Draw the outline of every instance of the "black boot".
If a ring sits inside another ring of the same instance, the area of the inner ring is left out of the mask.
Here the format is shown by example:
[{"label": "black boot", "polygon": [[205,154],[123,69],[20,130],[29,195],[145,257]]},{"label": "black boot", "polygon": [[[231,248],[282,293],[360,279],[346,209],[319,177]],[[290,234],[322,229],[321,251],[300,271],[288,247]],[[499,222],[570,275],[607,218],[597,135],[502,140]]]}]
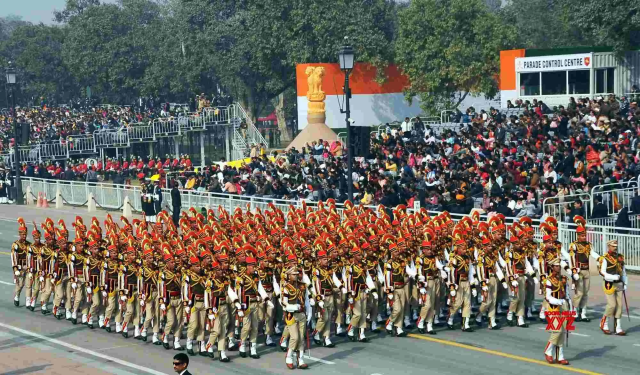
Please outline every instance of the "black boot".
[{"label": "black boot", "polygon": [[14,305],[15,307],[19,307],[19,300],[17,301],[18,300],[14,300]]},{"label": "black boot", "polygon": [[164,343],[164,342],[162,343],[163,347],[167,350],[170,350],[171,348],[169,343]]}]

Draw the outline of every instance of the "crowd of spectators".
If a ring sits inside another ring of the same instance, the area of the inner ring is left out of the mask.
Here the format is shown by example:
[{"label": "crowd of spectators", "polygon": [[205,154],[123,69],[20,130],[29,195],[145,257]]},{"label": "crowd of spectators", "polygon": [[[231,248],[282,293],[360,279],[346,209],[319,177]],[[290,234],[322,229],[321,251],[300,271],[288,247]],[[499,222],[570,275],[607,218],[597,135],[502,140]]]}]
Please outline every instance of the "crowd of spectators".
[{"label": "crowd of spectators", "polygon": [[[399,127],[385,126],[371,136],[369,152],[354,159],[352,179],[357,202],[365,204],[381,204],[390,207],[400,204],[412,205],[416,201],[428,209],[465,213],[476,207],[510,216],[541,216],[542,202],[566,202],[565,209],[568,217],[590,211],[591,217],[607,215],[602,206],[588,207],[577,195],[590,192],[596,185],[618,183],[622,186],[636,180],[640,172],[640,112],[636,102],[610,96],[592,99],[572,98],[567,105],[550,108],[540,101],[518,101],[505,113],[495,108],[477,112],[473,107],[460,114],[457,125],[438,128],[425,125],[418,117],[412,121],[408,119]],[[341,143],[318,140],[299,150],[268,154],[264,151],[252,150],[249,162],[231,167],[218,163],[197,169],[180,159],[125,161],[112,161],[112,168],[117,162],[121,171],[95,165],[105,180],[144,178],[154,174],[173,171],[169,178],[177,179],[182,188],[200,192],[227,193],[270,198],[324,200],[332,198],[339,202],[347,199],[347,163]],[[83,173],[74,172],[81,179]]]}]

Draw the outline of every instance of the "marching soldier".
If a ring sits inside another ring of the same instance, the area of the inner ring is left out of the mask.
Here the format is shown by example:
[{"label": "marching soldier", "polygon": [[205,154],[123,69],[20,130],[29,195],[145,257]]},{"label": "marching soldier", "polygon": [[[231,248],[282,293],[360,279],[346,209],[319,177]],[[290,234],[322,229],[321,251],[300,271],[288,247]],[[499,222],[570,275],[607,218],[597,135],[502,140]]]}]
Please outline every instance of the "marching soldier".
[{"label": "marching soldier", "polygon": [[158,266],[155,259],[154,249],[149,242],[143,243],[143,258],[140,273],[140,285],[141,291],[139,296],[140,302],[140,308],[145,310],[143,311],[144,320],[139,337],[142,341],[147,342],[147,329],[151,326],[153,333],[152,343],[155,345],[161,345],[158,335],[160,327],[158,297],[157,289],[158,279]]},{"label": "marching soldier", "polygon": [[[260,280],[255,268],[256,260],[252,255],[245,258],[246,266],[246,270],[238,273],[235,285],[235,291],[240,299],[240,307],[236,306],[238,314],[242,319],[241,341],[239,349],[239,353],[240,357],[247,358],[246,350],[247,342],[250,342],[250,357],[256,359],[260,358],[257,352],[258,320],[258,288]],[[263,290],[264,296],[267,293]]]},{"label": "marching soldier", "polygon": [[301,279],[300,273],[295,266],[286,271],[287,279],[282,288],[282,299],[283,307],[286,312],[285,321],[289,330],[290,337],[288,349],[286,357],[286,364],[289,369],[294,369],[294,353],[297,353],[297,367],[300,369],[307,369],[308,365],[304,361],[303,350],[304,352],[304,343],[306,327],[305,302],[305,291],[306,287],[304,283]]},{"label": "marching soldier", "polygon": [[569,252],[571,271],[575,290],[573,300],[573,305],[576,310],[576,321],[582,321],[589,322],[590,320],[587,316],[587,307],[588,295],[590,287],[590,276],[589,261],[591,257],[598,259],[598,254],[593,251],[590,244],[587,240],[586,225],[586,220],[580,216],[575,216],[574,221],[577,225],[576,231],[577,235],[577,241],[572,242],[569,246]]},{"label": "marching soldier", "polygon": [[[368,342],[369,340],[365,337],[366,321],[366,312],[367,294],[370,290],[375,292],[375,285],[366,271],[363,267],[362,262],[362,252],[358,247],[354,247],[351,252],[352,263],[347,267],[347,276],[348,302],[352,316],[348,330],[348,336],[351,341]],[[356,339],[355,332],[356,328],[360,331]]]},{"label": "marching soldier", "polygon": [[41,226],[44,231],[45,243],[41,250],[38,260],[39,277],[41,294],[40,295],[41,312],[44,316],[50,312],[47,307],[50,297],[53,292],[54,286],[54,277],[53,275],[55,263],[55,235],[53,229],[51,220],[47,219]]},{"label": "marching soldier", "polygon": [[25,277],[29,271],[28,262],[28,249],[31,244],[26,240],[27,236],[27,227],[24,219],[20,218],[18,220],[19,227],[18,229],[19,239],[12,244],[11,251],[11,264],[14,274],[14,282],[15,286],[14,297],[14,304],[17,308],[19,305],[20,295],[25,283]]},{"label": "marching soldier", "polygon": [[[65,295],[70,276],[68,265],[68,257],[69,255],[67,238],[65,237],[60,229],[56,229],[57,241],[57,249],[55,257],[54,276],[54,286],[55,284],[53,307],[53,314],[57,319],[61,319],[60,308],[65,299]],[[71,319],[70,305],[70,301],[64,305],[66,310],[66,319]]]},{"label": "marching soldier", "polygon": [[43,249],[45,246],[40,242],[41,234],[34,221],[34,230],[32,231],[33,243],[28,246],[28,260],[29,272],[27,277],[26,308],[33,312],[35,308],[35,303],[41,289],[45,287],[44,283],[40,281],[41,264],[40,260]]},{"label": "marching soldier", "polygon": [[[75,240],[71,247],[71,252],[69,255],[67,264],[69,269],[68,273],[70,278],[66,288],[67,302],[66,304],[67,312],[68,317],[70,309],[70,316],[66,319],[71,321],[74,325],[77,324],[77,313],[84,300],[85,288],[85,269],[84,238],[77,235],[81,234],[77,231]],[[83,323],[86,323],[86,316],[85,314]]]},{"label": "marching soldier", "polygon": [[314,341],[316,344],[328,347],[333,347],[336,345],[330,340],[332,318],[334,310],[334,297],[333,292],[335,285],[332,279],[332,272],[328,265],[328,255],[325,249],[321,249],[316,254],[318,262],[313,272],[313,279],[316,303],[318,310],[318,317],[314,337]]},{"label": "marching soldier", "polygon": [[265,346],[275,346],[276,344],[273,338],[275,332],[274,325],[276,313],[276,306],[274,303],[276,297],[274,290],[274,283],[277,283],[273,270],[275,265],[272,260],[273,257],[268,255],[262,251],[258,255],[259,262],[258,267],[258,275],[260,279],[259,289],[262,288],[266,294],[262,296],[263,301],[260,305],[258,310],[259,320],[265,324]]},{"label": "marching soldier", "polygon": [[187,312],[187,319],[188,323],[186,348],[189,355],[195,355],[193,348],[194,341],[200,341],[200,354],[204,355],[206,351],[204,340],[206,320],[205,322],[206,313],[204,301],[205,299],[205,288],[206,280],[203,276],[199,258],[192,254],[189,261],[190,267],[183,276],[184,287],[184,307]]},{"label": "marching soldier", "polygon": [[119,307],[120,306],[119,299],[120,271],[121,261],[117,246],[117,241],[113,235],[109,240],[109,244],[104,253],[105,260],[102,264],[102,282],[101,286],[102,292],[102,303],[106,306],[104,322],[102,327],[109,333],[111,332],[110,322],[114,314],[116,314],[116,332],[121,332],[122,316]]},{"label": "marching soldier", "polygon": [[[136,249],[133,245],[133,239],[129,238],[129,243],[124,254],[124,263],[120,266],[119,282],[120,280],[119,288],[120,307],[124,315],[122,322],[121,333],[124,338],[128,338],[128,327],[132,322],[134,326],[134,336],[139,335],[139,306],[137,302],[139,290],[138,285],[140,273],[138,260],[137,258]],[[117,328],[115,333],[118,333]]]},{"label": "marching soldier", "polygon": [[507,274],[509,284],[511,300],[507,316],[507,322],[510,326],[514,326],[513,316],[517,315],[517,323],[518,327],[526,328],[528,325],[524,320],[525,310],[526,274],[532,274],[533,270],[526,256],[525,250],[523,242],[523,238],[519,238],[514,227],[510,227],[511,232],[510,239],[511,245],[508,251],[506,252]]},{"label": "marching soldier", "polygon": [[462,233],[454,231],[453,236],[455,243],[455,252],[450,258],[449,264],[450,272],[448,289],[449,289],[448,305],[450,306],[449,315],[447,325],[449,329],[454,329],[453,322],[455,313],[462,307],[462,332],[474,332],[469,324],[469,320],[471,312],[471,295],[476,295],[476,289],[470,286],[474,284],[474,267],[466,248],[466,242],[462,237]]},{"label": "marching soldier", "polygon": [[[230,360],[226,354],[226,346],[227,328],[229,324],[230,309],[229,304],[232,300],[237,300],[237,295],[230,287],[230,281],[223,270],[221,262],[215,261],[211,264],[212,271],[210,278],[207,282],[207,288],[205,291],[205,301],[211,329],[209,340],[206,346],[208,357],[215,359],[213,346],[217,343],[220,362],[229,362]],[[227,254],[220,254],[217,259],[226,259]]]},{"label": "marching soldier", "polygon": [[[181,280],[182,276],[176,268],[176,258],[165,248],[163,251],[163,258],[165,265],[159,276],[158,288],[159,292],[159,301],[160,309],[166,318],[166,322],[162,338],[163,346],[166,350],[170,350],[169,337],[172,332],[174,336],[174,349],[180,351],[185,349],[180,346],[180,341],[183,325],[183,317],[184,307],[182,297],[183,293]],[[185,250],[179,247],[175,255],[179,257],[179,253]]]},{"label": "marching soldier", "polygon": [[613,325],[614,325],[613,332],[617,335],[625,337],[626,333],[621,326],[621,321],[623,306],[622,298],[627,288],[628,282],[626,272],[624,256],[617,252],[618,244],[617,240],[612,240],[607,242],[607,254],[600,258],[600,273],[604,279],[604,290],[606,295],[607,303],[600,325],[602,331],[607,335],[611,333],[609,329],[609,322],[614,318]]},{"label": "marching soldier", "polygon": [[478,314],[476,316],[476,321],[479,326],[482,322],[482,316],[486,315],[489,319],[489,329],[496,330],[500,328],[496,321],[496,307],[498,284],[503,284],[503,287],[507,288],[506,282],[498,260],[498,254],[492,245],[491,239],[488,233],[484,231],[485,235],[482,238],[482,249],[478,255],[477,264],[478,270],[477,274],[481,284],[481,303]]},{"label": "marching soldier", "polygon": [[407,264],[401,257],[399,249],[395,243],[388,245],[391,252],[391,259],[385,264],[385,293],[387,294],[388,302],[392,309],[391,315],[387,321],[385,329],[388,333],[393,334],[392,326],[396,327],[395,333],[397,337],[407,336],[403,328],[404,305],[407,300],[404,290],[405,279]]},{"label": "marching soldier", "polygon": [[[422,243],[423,253],[418,259],[418,269],[417,273],[421,307],[417,324],[419,333],[437,334],[433,329],[433,321],[436,313],[435,308],[435,298],[438,298],[435,279],[440,278],[440,273],[443,272],[443,266],[435,256],[432,247],[432,243],[426,239]],[[426,323],[426,331],[425,328],[425,321]]]},{"label": "marching soldier", "polygon": [[104,262],[99,246],[99,239],[95,233],[90,234],[88,245],[87,243],[89,255],[85,258],[85,269],[87,284],[87,304],[85,309],[89,310],[82,313],[87,315],[87,324],[90,329],[94,329],[94,320],[97,315],[99,328],[104,325],[104,314],[103,312],[105,307],[102,303],[102,289],[104,277],[103,274],[104,270],[103,266]]},{"label": "marching soldier", "polygon": [[[561,275],[561,268],[560,259],[557,258],[548,262],[551,272],[545,280],[545,298],[548,304],[548,308],[549,316],[556,316],[561,317],[563,312],[569,311],[567,283],[567,278]],[[565,337],[566,321],[562,320],[563,322],[558,329],[553,329],[549,340],[545,350],[545,359],[551,364],[556,363],[569,366],[569,362],[564,357],[563,349],[565,342]]]}]

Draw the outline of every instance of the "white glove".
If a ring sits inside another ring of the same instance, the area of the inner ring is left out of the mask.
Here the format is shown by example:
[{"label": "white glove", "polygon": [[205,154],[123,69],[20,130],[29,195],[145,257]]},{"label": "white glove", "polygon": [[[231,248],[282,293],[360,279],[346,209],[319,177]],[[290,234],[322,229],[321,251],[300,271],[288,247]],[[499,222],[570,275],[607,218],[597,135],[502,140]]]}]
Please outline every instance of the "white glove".
[{"label": "white glove", "polygon": [[535,285],[539,285],[539,281],[538,278],[533,278],[534,283]]},{"label": "white glove", "polygon": [[42,282],[44,282],[44,277],[40,276],[42,277],[39,277],[39,281]]},{"label": "white glove", "polygon": [[57,278],[57,272],[53,272],[53,277],[54,279]]},{"label": "white glove", "polygon": [[213,307],[212,310],[215,315],[218,311],[216,307]]},{"label": "white glove", "polygon": [[92,289],[89,287],[86,288],[87,295],[91,295],[92,293]]},{"label": "white glove", "polygon": [[393,300],[393,294],[388,294],[388,298],[389,300]]},{"label": "white glove", "polygon": [[377,292],[372,292],[373,298],[376,300],[378,300],[378,296]]},{"label": "white glove", "polygon": [[344,287],[342,287],[341,290],[342,294],[347,294],[347,289]]},{"label": "white glove", "polygon": [[242,310],[238,310],[237,313],[239,317],[244,317],[244,312]]},{"label": "white glove", "polygon": [[482,294],[478,296],[478,302],[482,303],[484,300]]},{"label": "white glove", "polygon": [[623,287],[623,291],[626,291],[627,289],[627,284],[625,283]]},{"label": "white glove", "polygon": [[268,307],[272,309],[274,308],[274,305],[269,299],[266,303]]},{"label": "white glove", "polygon": [[348,298],[348,303],[351,304],[353,304],[354,303],[354,299],[351,297]]},{"label": "white glove", "polygon": [[612,277],[613,281],[619,281],[620,279],[620,275],[613,275]]},{"label": "white glove", "polygon": [[122,296],[120,297],[121,301],[126,301],[127,300],[126,296]]},{"label": "white glove", "polygon": [[418,280],[419,282],[423,282],[427,279],[422,275],[419,275],[421,276],[418,276]]},{"label": "white glove", "polygon": [[139,302],[141,307],[144,307],[145,303],[145,301],[144,300],[140,300]]},{"label": "white glove", "polygon": [[310,298],[309,301],[309,305],[311,306],[315,306],[315,300],[312,298]]},{"label": "white glove", "polygon": [[102,296],[106,298],[108,295],[106,291],[102,291]]},{"label": "white glove", "polygon": [[423,295],[427,294],[427,290],[424,288],[420,288],[420,293]]},{"label": "white glove", "polygon": [[319,301],[318,304],[319,308],[322,309],[324,308],[324,303],[323,301]]},{"label": "white glove", "polygon": [[237,302],[236,301],[235,306],[237,310],[241,310],[242,309],[240,304],[241,303]]},{"label": "white glove", "polygon": [[166,305],[164,303],[160,305],[160,309],[163,311],[167,310],[166,309]]},{"label": "white glove", "polygon": [[474,287],[471,291],[472,295],[474,298],[477,297],[477,289],[475,288]]},{"label": "white glove", "polygon": [[210,320],[213,320],[215,316],[214,314],[209,314],[208,317]]},{"label": "white glove", "polygon": [[448,274],[443,270],[440,271],[441,277],[442,279],[446,280],[448,278]]},{"label": "white glove", "polygon": [[482,289],[484,291],[488,291],[488,287],[487,286],[483,286]]},{"label": "white glove", "polygon": [[71,287],[74,289],[78,288],[77,287],[77,283],[73,282],[75,283],[72,283]]},{"label": "white glove", "polygon": [[16,271],[14,272],[15,276],[19,276],[20,274],[20,272],[18,271]]},{"label": "white glove", "polygon": [[455,297],[456,296],[456,292],[455,290],[451,290],[450,293],[451,297]]},{"label": "white glove", "polygon": [[506,282],[502,282],[502,285],[504,289],[508,289],[508,284]]},{"label": "white glove", "polygon": [[578,273],[574,273],[572,276],[575,281],[578,281],[579,279],[579,275]]},{"label": "white glove", "polygon": [[513,287],[517,287],[518,286],[518,282],[514,280],[511,282],[511,284]]},{"label": "white glove", "polygon": [[443,271],[444,271],[448,273],[450,272],[450,268],[448,266],[444,266],[446,267],[443,267]]}]

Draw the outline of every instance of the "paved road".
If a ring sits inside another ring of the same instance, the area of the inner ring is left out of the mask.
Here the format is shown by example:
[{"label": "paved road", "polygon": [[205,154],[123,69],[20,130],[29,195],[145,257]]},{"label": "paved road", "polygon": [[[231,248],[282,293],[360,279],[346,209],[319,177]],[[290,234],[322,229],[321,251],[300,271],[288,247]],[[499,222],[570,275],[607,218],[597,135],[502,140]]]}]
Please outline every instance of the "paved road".
[{"label": "paved road", "polygon": [[[406,338],[388,337],[384,334],[372,335],[370,343],[364,344],[338,340],[336,349],[312,347],[309,374],[316,374],[457,374],[466,373],[494,375],[499,372],[526,374],[559,374],[568,372],[619,374],[635,373],[640,366],[640,299],[637,292],[630,291],[631,321],[623,320],[628,337],[605,336],[599,331],[597,319],[604,306],[599,277],[592,280],[592,302],[594,319],[589,323],[576,323],[577,331],[570,336],[570,345],[565,352],[572,365],[567,367],[546,364],[542,352],[548,338],[544,323],[534,323],[528,329],[506,327],[499,331],[479,330],[473,333],[442,330],[435,337],[413,334]],[[3,359],[0,364],[0,373],[7,374],[39,373],[144,374],[172,373],[171,360],[175,353],[131,338],[125,339],[114,333],[108,334],[102,330],[91,330],[81,325],[74,326],[67,322],[24,309],[24,292],[20,309],[12,305],[13,287],[8,250],[17,237],[15,218],[18,212],[27,219],[54,213],[34,209],[8,210],[6,206],[0,206],[0,354]],[[284,355],[278,349],[261,346],[258,351],[262,357],[261,361],[238,358],[237,353],[231,353],[232,363],[224,364],[203,357],[192,357],[189,369],[193,374],[278,374],[291,373],[284,365]],[[76,212],[68,210],[56,213],[70,222]],[[640,277],[632,276],[632,287],[639,285]]]}]

